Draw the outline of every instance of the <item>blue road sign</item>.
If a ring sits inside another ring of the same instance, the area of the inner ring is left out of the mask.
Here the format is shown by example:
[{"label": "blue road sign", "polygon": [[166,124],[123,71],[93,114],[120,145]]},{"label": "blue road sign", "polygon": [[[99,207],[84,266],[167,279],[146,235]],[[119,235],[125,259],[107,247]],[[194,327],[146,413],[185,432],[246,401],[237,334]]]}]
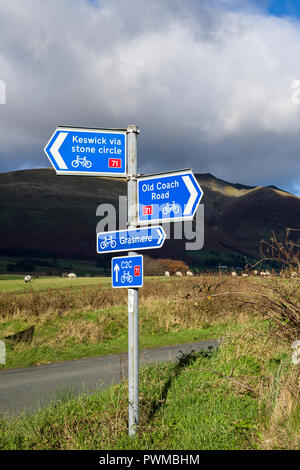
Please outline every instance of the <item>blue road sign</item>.
[{"label": "blue road sign", "polygon": [[176,172],[138,178],[137,184],[138,198],[138,223],[142,225],[157,222],[164,222],[184,220],[192,220],[203,195],[203,192],[191,170],[185,170]]},{"label": "blue road sign", "polygon": [[134,255],[136,256],[116,257],[112,258],[112,269],[111,267],[112,275],[112,288],[118,288],[143,287],[143,255]]},{"label": "blue road sign", "polygon": [[150,249],[161,248],[166,238],[166,234],[164,230],[161,226],[152,226],[147,228],[137,229],[131,229],[116,231],[97,233],[97,253],[102,254],[113,252],[128,251]]},{"label": "blue road sign", "polygon": [[58,127],[47,144],[44,150],[57,174],[62,175],[79,175],[92,176],[103,175],[124,177],[126,174],[126,130],[106,130],[60,127]]}]

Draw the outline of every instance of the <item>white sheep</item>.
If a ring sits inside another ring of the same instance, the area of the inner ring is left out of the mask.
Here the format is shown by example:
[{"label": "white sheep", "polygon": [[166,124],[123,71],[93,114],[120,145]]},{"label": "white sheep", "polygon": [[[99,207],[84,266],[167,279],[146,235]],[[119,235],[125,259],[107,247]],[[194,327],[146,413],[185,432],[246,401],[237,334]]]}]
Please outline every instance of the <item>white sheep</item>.
[{"label": "white sheep", "polygon": [[191,271],[187,271],[186,274],[186,276],[193,276],[193,273]]},{"label": "white sheep", "polygon": [[165,271],[164,275],[168,277],[170,276],[170,275],[169,271]]},{"label": "white sheep", "polygon": [[265,271],[261,271],[260,274],[260,276],[266,276],[266,272]]},{"label": "white sheep", "polygon": [[257,276],[258,275],[258,271],[256,270],[253,271],[254,276]]},{"label": "white sheep", "polygon": [[177,275],[175,276],[182,277],[182,273],[178,271],[174,274]]},{"label": "white sheep", "polygon": [[237,277],[237,273],[234,271],[232,271],[231,274],[232,277]]},{"label": "white sheep", "polygon": [[247,273],[243,273],[242,276],[242,277],[246,278],[244,277],[248,277],[248,274]]},{"label": "white sheep", "polygon": [[77,277],[75,273],[69,273],[67,276],[68,279],[75,279]]},{"label": "white sheep", "polygon": [[24,282],[27,283],[31,281],[32,279],[32,278],[30,275],[26,275],[24,278]]}]

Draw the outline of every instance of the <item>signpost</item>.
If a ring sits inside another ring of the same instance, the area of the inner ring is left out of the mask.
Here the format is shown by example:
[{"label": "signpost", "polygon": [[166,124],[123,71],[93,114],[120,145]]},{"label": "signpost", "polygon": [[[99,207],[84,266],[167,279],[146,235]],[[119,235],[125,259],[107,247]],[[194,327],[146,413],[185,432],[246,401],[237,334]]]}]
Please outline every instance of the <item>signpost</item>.
[{"label": "signpost", "polygon": [[[139,319],[138,296],[138,288],[128,288],[128,395],[129,403],[128,420],[129,436],[133,436],[137,433],[139,417]],[[129,229],[136,229],[137,200],[137,184],[136,180],[137,174],[137,142],[138,128],[135,126],[128,126],[128,166],[127,170],[129,179],[128,184],[128,221]],[[133,256],[137,253],[130,251],[127,255]]]},{"label": "signpost", "polygon": [[192,220],[202,197],[203,193],[192,171],[187,170],[164,174],[141,177],[137,175],[137,136],[140,130],[135,126],[130,126],[126,129],[90,129],[60,126],[55,131],[45,148],[45,152],[58,175],[71,175],[127,177],[128,207],[128,229],[97,234],[97,253],[102,254],[114,252],[128,251],[128,256],[112,258],[112,288],[128,288],[128,360],[129,436],[136,435],[139,418],[139,359],[138,288],[143,286],[143,256],[136,254],[134,250],[139,250],[161,248],[167,235],[161,226],[152,226],[137,229],[137,226],[169,221]]},{"label": "signpost", "polygon": [[60,126],[56,130],[49,141],[44,150],[55,170],[58,175],[74,175],[97,176],[102,175],[120,177],[126,176],[126,129],[119,130],[99,129],[91,129],[67,127]]},{"label": "signpost", "polygon": [[186,220],[192,220],[202,197],[203,192],[191,170],[187,170],[170,173],[138,178],[138,223],[142,225],[157,222],[171,222]]},{"label": "signpost", "polygon": [[137,288],[143,286],[143,255],[134,255],[136,256],[116,257],[112,258],[112,266],[111,270],[112,276],[112,288],[126,288],[133,287]]},{"label": "signpost", "polygon": [[117,231],[97,233],[97,253],[101,254],[104,253],[117,252],[135,250],[161,248],[166,238],[166,234],[164,230],[161,226],[154,226],[140,229],[132,229]]}]

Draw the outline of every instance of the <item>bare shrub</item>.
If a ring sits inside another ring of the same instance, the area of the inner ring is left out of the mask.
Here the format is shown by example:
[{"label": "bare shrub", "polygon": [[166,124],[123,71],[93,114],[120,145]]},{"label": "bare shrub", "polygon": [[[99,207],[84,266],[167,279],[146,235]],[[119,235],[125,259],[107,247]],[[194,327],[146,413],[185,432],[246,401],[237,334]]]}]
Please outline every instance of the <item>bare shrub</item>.
[{"label": "bare shrub", "polygon": [[163,276],[165,271],[164,264],[162,260],[160,259],[154,259],[148,256],[144,256],[144,272],[146,276]]},{"label": "bare shrub", "polygon": [[162,263],[163,267],[163,272],[167,271],[171,274],[169,275],[173,275],[177,272],[185,273],[190,270],[189,266],[183,261],[181,260],[165,259],[161,259],[160,262]]},{"label": "bare shrub", "polygon": [[244,301],[265,317],[271,319],[274,327],[272,331],[284,338],[290,341],[300,337],[300,286],[298,282],[276,278],[270,279],[263,279],[260,286],[252,286],[252,291],[249,292],[249,299]]},{"label": "bare shrub", "polygon": [[[281,337],[291,341],[300,337],[300,284],[298,279],[289,275],[289,280],[278,277],[263,280],[252,289],[251,298],[246,301],[266,317],[271,319],[276,331]],[[286,237],[284,241],[279,241],[275,234],[271,237],[269,241],[262,240],[261,247],[262,262],[269,261],[275,261],[281,265],[282,268],[281,273],[290,273],[296,270],[300,273],[300,240],[294,240],[290,239],[291,229],[286,229]]]},{"label": "bare shrub", "polygon": [[262,240],[260,249],[262,261],[266,261],[270,260],[279,262],[284,270],[290,271],[296,269],[300,274],[300,240],[295,239],[295,237],[291,238],[291,234],[299,230],[297,229],[286,228],[286,235],[284,241],[280,241],[274,232],[269,240]]},{"label": "bare shrub", "polygon": [[99,287],[76,289],[69,288],[61,290],[49,290],[47,294],[42,291],[30,291],[24,294],[8,293],[0,293],[0,318],[4,320],[14,316],[38,317],[42,317],[46,314],[58,312],[63,312],[68,310],[86,308],[103,308],[119,304],[125,303],[127,298],[125,290],[120,293],[112,289],[104,290]]},{"label": "bare shrub", "polygon": [[165,259],[154,259],[148,256],[144,256],[144,269],[145,275],[159,276],[163,276],[167,270],[173,276],[177,271],[184,273],[190,271],[189,266],[185,262],[181,260]]},{"label": "bare shrub", "polygon": [[224,320],[233,317],[242,319],[253,315],[253,308],[245,303],[239,300],[230,293],[236,288],[246,292],[248,285],[240,279],[231,280],[230,276],[208,276],[204,275],[196,278],[176,278],[171,282],[161,282],[157,281],[145,284],[141,292],[141,306],[145,312],[140,319],[142,329],[145,323],[150,322],[153,327],[153,332],[163,331],[178,330],[185,328],[201,328],[211,324],[217,323],[221,318]]}]

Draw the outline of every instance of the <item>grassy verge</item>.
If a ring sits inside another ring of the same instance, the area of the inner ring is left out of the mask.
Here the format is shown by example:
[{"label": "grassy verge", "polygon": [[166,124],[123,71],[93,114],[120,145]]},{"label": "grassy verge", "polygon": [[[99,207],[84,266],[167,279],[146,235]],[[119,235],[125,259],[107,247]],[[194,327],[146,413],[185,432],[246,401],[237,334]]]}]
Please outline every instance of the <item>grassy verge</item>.
[{"label": "grassy verge", "polygon": [[[79,342],[74,338],[67,338],[58,345],[54,339],[51,344],[26,346],[22,345],[13,345],[10,341],[6,341],[6,364],[0,366],[0,369],[9,369],[19,367],[28,367],[38,365],[83,358],[126,352],[127,348],[128,335],[126,325],[118,333],[115,338],[98,343],[93,343],[86,344]],[[187,343],[221,337],[225,332],[228,325],[222,325],[216,327],[201,329],[191,329],[181,330],[180,332],[158,333],[154,336],[151,332],[144,332],[139,344],[141,350],[171,345]],[[236,325],[237,329],[241,329]],[[34,341],[37,343],[38,339]]]},{"label": "grassy verge", "polygon": [[20,417],[12,421],[0,420],[0,449],[7,449],[198,449],[295,449],[299,447],[299,403],[291,398],[296,391],[296,373],[291,363],[287,348],[274,340],[266,342],[264,327],[253,329],[248,323],[241,336],[238,331],[230,330],[228,335],[220,350],[212,355],[205,353],[194,356],[183,356],[177,364],[168,363],[143,369],[140,375],[140,427],[138,435],[133,439],[129,439],[127,433],[127,381],[101,393],[73,398],[67,397],[34,414]]}]

